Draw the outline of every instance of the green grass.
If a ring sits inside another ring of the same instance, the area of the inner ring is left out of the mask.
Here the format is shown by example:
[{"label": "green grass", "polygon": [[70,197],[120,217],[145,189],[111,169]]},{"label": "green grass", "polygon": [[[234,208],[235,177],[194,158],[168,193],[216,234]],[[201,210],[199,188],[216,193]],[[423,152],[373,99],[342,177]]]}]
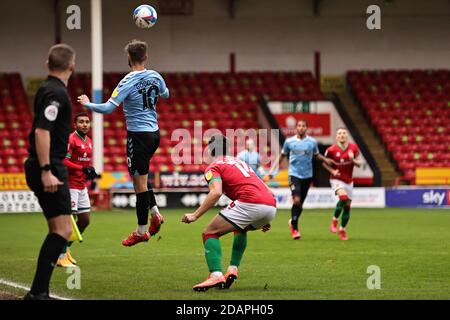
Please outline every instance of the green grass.
[{"label": "green grass", "polygon": [[[303,240],[291,241],[288,229],[289,210],[279,210],[271,231],[265,234],[259,231],[250,233],[247,250],[240,268],[240,278],[230,290],[210,290],[205,293],[194,293],[190,287],[206,278],[207,272],[201,237],[201,231],[213,215],[212,211],[191,226],[180,223],[182,210],[165,210],[166,221],[159,235],[148,242],[129,248],[121,247],[121,241],[135,226],[135,214],[131,211],[94,212],[92,216],[92,222],[84,236],[86,241],[72,246],[72,251],[81,269],[81,290],[70,290],[66,288],[66,280],[69,275],[61,268],[55,269],[51,287],[53,292],[60,295],[80,299],[321,299],[450,299],[450,213],[442,210],[385,209],[354,209],[348,228],[350,241],[344,242],[328,231],[330,216],[330,210],[305,210],[301,219]],[[0,214],[0,278],[29,285],[33,278],[37,255],[46,231],[46,224],[42,214]],[[381,267],[381,290],[367,290],[367,268],[370,264]],[[229,261],[232,241],[232,234],[222,237],[224,269]],[[0,291],[18,292],[0,285]]]}]

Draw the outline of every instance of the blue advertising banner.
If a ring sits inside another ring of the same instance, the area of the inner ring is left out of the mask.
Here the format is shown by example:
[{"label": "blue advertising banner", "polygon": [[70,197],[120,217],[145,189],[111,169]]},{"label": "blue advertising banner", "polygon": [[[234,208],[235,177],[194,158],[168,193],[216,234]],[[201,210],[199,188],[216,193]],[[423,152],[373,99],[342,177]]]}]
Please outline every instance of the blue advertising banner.
[{"label": "blue advertising banner", "polygon": [[439,187],[437,188],[400,188],[386,189],[386,207],[416,207],[443,208],[450,207],[450,188]]}]

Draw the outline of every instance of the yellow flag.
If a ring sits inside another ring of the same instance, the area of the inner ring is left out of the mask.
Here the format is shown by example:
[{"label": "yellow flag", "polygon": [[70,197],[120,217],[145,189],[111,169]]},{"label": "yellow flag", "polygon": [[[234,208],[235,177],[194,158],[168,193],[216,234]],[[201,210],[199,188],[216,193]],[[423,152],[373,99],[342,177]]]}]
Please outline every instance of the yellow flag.
[{"label": "yellow flag", "polygon": [[71,215],[72,231],[72,233],[69,239],[69,241],[77,241],[82,242],[83,240],[82,236],[80,232],[73,216],[74,215]]}]

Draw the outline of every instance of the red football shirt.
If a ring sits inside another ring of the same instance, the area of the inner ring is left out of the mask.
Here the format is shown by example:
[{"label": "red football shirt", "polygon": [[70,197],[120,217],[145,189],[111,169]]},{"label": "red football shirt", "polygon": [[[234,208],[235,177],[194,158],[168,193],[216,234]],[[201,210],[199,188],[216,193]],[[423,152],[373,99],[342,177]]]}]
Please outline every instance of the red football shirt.
[{"label": "red football shirt", "polygon": [[224,194],[233,201],[237,200],[245,203],[262,204],[276,207],[276,201],[273,195],[264,183],[255,173],[251,167],[244,162],[232,157],[218,157],[205,171],[205,177],[208,183],[214,180],[222,179],[222,189]]},{"label": "red football shirt", "polygon": [[[82,167],[91,166],[92,152],[92,143],[91,139],[86,135],[83,139],[75,130],[69,137],[68,152],[66,158],[71,162]],[[68,167],[69,177],[69,188],[74,189],[82,189],[86,188],[86,177],[81,169],[75,169]]]},{"label": "red football shirt", "polygon": [[334,160],[336,164],[331,166],[335,169],[338,169],[340,173],[339,177],[330,176],[330,179],[337,179],[349,184],[353,182],[353,173],[354,163],[350,159],[349,152],[352,151],[355,159],[359,154],[359,150],[356,144],[349,143],[346,149],[344,150],[336,144],[334,144],[327,149],[325,153],[325,156]]}]

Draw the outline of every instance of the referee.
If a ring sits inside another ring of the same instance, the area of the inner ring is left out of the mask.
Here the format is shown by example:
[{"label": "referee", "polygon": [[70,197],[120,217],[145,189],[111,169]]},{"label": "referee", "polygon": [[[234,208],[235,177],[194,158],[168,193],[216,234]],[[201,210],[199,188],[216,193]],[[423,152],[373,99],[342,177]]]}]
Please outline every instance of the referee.
[{"label": "referee", "polygon": [[51,276],[58,257],[70,236],[72,231],[70,216],[71,212],[71,205],[68,184],[68,172],[62,161],[67,153],[68,139],[71,128],[72,107],[67,90],[68,80],[73,72],[75,63],[75,51],[69,45],[59,44],[50,48],[47,63],[49,74],[47,78],[41,85],[35,96],[34,107],[35,116],[32,129],[29,135],[29,157],[25,163],[25,171],[27,184],[37,197],[48,224],[49,232],[42,245],[38,258],[36,271],[31,289],[23,299],[28,300],[50,300],[49,291],[49,285]]}]

